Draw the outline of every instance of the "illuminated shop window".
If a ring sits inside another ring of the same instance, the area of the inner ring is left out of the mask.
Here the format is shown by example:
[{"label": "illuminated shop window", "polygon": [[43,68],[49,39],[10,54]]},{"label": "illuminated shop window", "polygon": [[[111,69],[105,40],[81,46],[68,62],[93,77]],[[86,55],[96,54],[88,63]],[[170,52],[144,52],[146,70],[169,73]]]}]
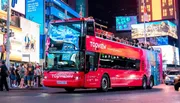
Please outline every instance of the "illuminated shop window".
[{"label": "illuminated shop window", "polygon": [[163,9],[163,16],[167,16],[167,9]]},{"label": "illuminated shop window", "polygon": [[172,0],[168,0],[168,4],[170,7],[173,3],[173,1]]},{"label": "illuminated shop window", "polygon": [[150,12],[150,5],[147,5],[147,11]]},{"label": "illuminated shop window", "polygon": [[174,12],[173,13],[173,8],[170,8],[169,11],[171,16],[173,16]]},{"label": "illuminated shop window", "polygon": [[144,15],[141,15],[141,21],[144,21]]},{"label": "illuminated shop window", "polygon": [[151,15],[148,15],[148,18],[150,22],[151,20]]},{"label": "illuminated shop window", "polygon": [[149,2],[149,0],[146,0],[146,2]]}]

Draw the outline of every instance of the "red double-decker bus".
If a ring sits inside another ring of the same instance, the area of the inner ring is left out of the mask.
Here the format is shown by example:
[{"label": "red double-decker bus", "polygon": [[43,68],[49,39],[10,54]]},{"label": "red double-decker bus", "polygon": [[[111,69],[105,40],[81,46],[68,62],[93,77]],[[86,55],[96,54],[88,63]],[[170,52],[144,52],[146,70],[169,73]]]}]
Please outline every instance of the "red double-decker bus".
[{"label": "red double-decker bus", "polygon": [[83,88],[96,88],[102,91],[108,91],[109,88],[124,87],[141,87],[145,89],[150,88],[161,83],[162,75],[162,57],[160,52],[153,51],[140,48],[125,44],[115,41],[101,38],[95,35],[106,33],[108,36],[113,34],[96,28],[94,19],[90,18],[76,18],[74,19],[60,20],[52,21],[49,26],[48,32],[48,36],[46,40],[46,67],[45,67],[43,83],[45,87],[60,88],[65,88],[65,91],[72,92],[76,89]]}]

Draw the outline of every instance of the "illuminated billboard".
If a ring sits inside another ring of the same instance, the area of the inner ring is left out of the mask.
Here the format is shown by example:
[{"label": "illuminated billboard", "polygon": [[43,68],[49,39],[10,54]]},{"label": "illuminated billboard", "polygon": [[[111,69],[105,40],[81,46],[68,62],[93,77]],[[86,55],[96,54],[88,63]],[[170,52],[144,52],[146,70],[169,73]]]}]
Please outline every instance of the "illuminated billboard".
[{"label": "illuminated billboard", "polygon": [[40,26],[40,33],[43,34],[44,34],[44,0],[26,0],[26,18],[39,24]]},{"label": "illuminated billboard", "polygon": [[165,45],[163,46],[153,46],[154,49],[159,49],[159,47],[162,51],[162,57],[164,64],[172,64],[175,65],[173,64],[179,65],[180,64],[179,61],[179,49],[176,47],[169,45]]},{"label": "illuminated billboard", "polygon": [[39,42],[40,38],[39,34],[40,36],[39,32],[40,28],[39,24],[36,23],[21,17],[20,20],[20,25],[22,29],[22,33],[23,35],[21,36],[22,40],[22,50],[21,48],[22,52],[22,61],[29,62],[29,61],[31,62],[35,62],[39,63],[39,44],[40,46]]},{"label": "illuminated billboard", "polygon": [[[168,40],[169,42],[168,37],[169,36],[163,36],[161,37],[153,37],[147,38],[147,43],[148,41],[150,45],[153,46],[167,45],[169,44]],[[139,40],[138,38],[139,43],[144,43],[145,39],[144,41],[144,38],[140,38]]]},{"label": "illuminated billboard", "polygon": [[116,18],[116,30],[118,31],[127,30],[131,30],[131,25],[133,24],[137,24],[137,17],[135,16],[119,16],[117,17]]},{"label": "illuminated billboard", "polygon": [[176,12],[175,7],[176,1],[177,1],[179,0],[138,0],[139,2],[139,21],[142,22],[143,22],[143,16],[144,10],[143,1],[145,1],[146,6],[148,15],[149,15],[149,21],[165,20],[170,19],[175,19],[176,14],[175,14]]},{"label": "illuminated billboard", "polygon": [[[177,39],[178,38],[177,33],[177,27],[174,23],[167,21],[160,21],[156,22],[152,22],[146,23],[146,35],[147,37],[151,37],[166,36],[170,36]],[[135,24],[131,25],[132,29],[132,38],[144,38],[144,23],[140,23],[142,24]]]},{"label": "illuminated billboard", "polygon": [[[23,33],[22,35],[22,30],[23,29],[19,28],[13,26],[10,26],[11,30],[15,33],[14,34],[11,38],[10,36],[10,53],[11,51],[10,56],[10,60],[15,61],[22,61],[22,39]],[[3,39],[4,45],[7,41],[7,35],[4,35]],[[4,53],[4,60],[6,56]]]},{"label": "illuminated billboard", "polygon": [[[13,10],[22,14],[25,14],[25,0],[12,0],[12,10]],[[8,3],[7,5],[8,0],[0,0],[0,10],[7,11],[7,7]]]}]

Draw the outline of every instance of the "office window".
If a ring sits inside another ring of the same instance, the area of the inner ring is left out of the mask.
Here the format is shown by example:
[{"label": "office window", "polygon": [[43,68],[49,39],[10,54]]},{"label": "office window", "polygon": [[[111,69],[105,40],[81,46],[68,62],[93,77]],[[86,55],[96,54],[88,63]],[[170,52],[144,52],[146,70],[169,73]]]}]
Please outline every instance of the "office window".
[{"label": "office window", "polygon": [[167,0],[162,0],[162,3],[163,7],[167,4]]},{"label": "office window", "polygon": [[163,16],[167,16],[167,9],[163,9]]},{"label": "office window", "polygon": [[173,3],[173,0],[168,0],[168,4],[170,7]]},{"label": "office window", "polygon": [[174,12],[173,8],[170,8],[169,11],[171,16],[175,15],[174,14]]},{"label": "office window", "polygon": [[143,14],[144,10],[144,6],[141,6],[141,11]]}]

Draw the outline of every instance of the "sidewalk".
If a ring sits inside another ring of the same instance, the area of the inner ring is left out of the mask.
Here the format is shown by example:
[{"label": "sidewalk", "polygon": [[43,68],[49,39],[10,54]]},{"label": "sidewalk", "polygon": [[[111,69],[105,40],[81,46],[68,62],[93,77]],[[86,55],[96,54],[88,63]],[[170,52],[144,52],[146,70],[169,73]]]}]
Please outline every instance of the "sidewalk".
[{"label": "sidewalk", "polygon": [[26,88],[20,88],[16,87],[18,88],[10,88],[10,90],[47,90],[49,88],[45,87],[38,87]]}]

